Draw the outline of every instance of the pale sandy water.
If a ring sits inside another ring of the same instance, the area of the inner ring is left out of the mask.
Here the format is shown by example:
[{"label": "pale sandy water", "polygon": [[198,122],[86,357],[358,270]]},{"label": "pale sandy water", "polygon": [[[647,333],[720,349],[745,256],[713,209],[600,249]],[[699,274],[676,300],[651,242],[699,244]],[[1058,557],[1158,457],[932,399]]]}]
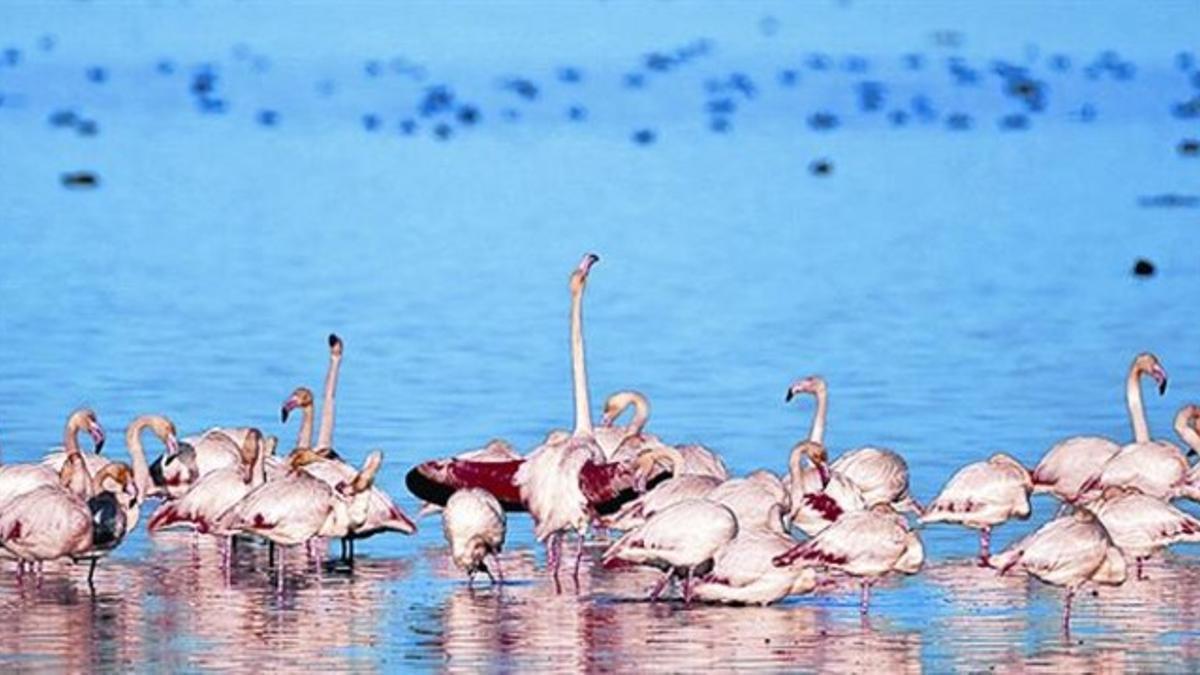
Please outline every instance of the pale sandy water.
[{"label": "pale sandy water", "polygon": [[[6,6],[0,41],[23,49],[20,65],[0,67],[0,442],[6,462],[32,458],[57,441],[63,416],[75,405],[92,404],[112,431],[140,412],[163,411],[189,432],[214,424],[252,423],[290,440],[277,405],[296,384],[320,385],[327,331],[346,337],[337,444],[353,460],[380,446],[388,453],[382,483],[413,513],[402,475],[413,463],[502,436],[524,449],[569,419],[565,276],[584,250],[600,252],[586,308],[593,397],[632,386],[651,395],[656,433],[718,447],[734,469],[784,468],[786,450],[806,431],[810,406],[782,403],[792,378],[819,371],[831,381],[830,442],[835,452],[867,443],[889,444],[909,457],[916,496],[927,501],[956,467],[1002,448],[1032,464],[1055,439],[1082,432],[1128,438],[1120,382],[1133,353],[1154,349],[1172,375],[1167,396],[1147,398],[1153,431],[1165,436],[1175,409],[1200,398],[1195,208],[1139,208],[1140,195],[1197,193],[1200,163],[1174,150],[1196,125],[1170,116],[1170,104],[1197,94],[1174,56],[1194,44],[1195,5],[1162,5],[1152,16],[1132,6],[971,9],[932,3],[907,12],[877,4],[729,7],[668,3],[583,5],[573,11],[533,5],[304,8],[284,15],[276,4]],[[636,601],[651,578],[589,569],[581,595],[553,596],[539,572],[527,518],[511,518],[508,588],[471,592],[448,567],[436,517],[416,535],[363,542],[357,567],[307,574],[295,555],[281,597],[258,549],[245,549],[226,588],[210,544],[135,534],[101,568],[94,600],[78,571],[49,573],[40,589],[0,576],[5,668],[252,668],[271,658],[296,667],[363,670],[564,668],[694,670],[718,666],[868,670],[1195,670],[1199,663],[1196,548],[1183,547],[1150,569],[1151,579],[1080,599],[1070,640],[1059,632],[1059,591],[972,568],[973,535],[947,526],[922,530],[930,560],[923,574],[884,585],[864,625],[852,590],[841,587],[765,609],[652,606]],[[439,143],[424,119],[416,138],[398,133],[425,84],[444,81],[481,110],[482,122]],[[1024,132],[999,130],[997,120],[1023,106],[1004,97],[987,64],[997,57],[1027,65],[1049,86],[1048,107]],[[855,107],[854,85],[865,78],[887,85],[885,112],[925,93],[938,109],[936,121],[896,127]],[[709,132],[704,81],[744,71],[758,86],[754,100],[739,100],[730,135]],[[715,49],[632,92],[619,85],[648,49],[674,49],[706,36]],[[197,63],[213,62],[231,110],[217,117],[197,114],[186,87]],[[981,72],[978,88],[951,85],[932,31],[962,29],[961,54]],[[364,75],[364,61],[402,55],[427,67],[427,82]],[[1089,79],[1080,71],[1108,48],[1138,67],[1133,80]],[[66,106],[97,119],[101,133],[91,139],[48,126],[47,115]],[[68,193],[57,182],[62,170],[97,170],[101,188]],[[528,104],[497,85],[518,73],[540,84],[539,100]],[[1000,529],[1000,547],[1053,513],[1053,501],[1037,499],[1035,520]],[[819,134],[803,121],[822,108],[839,114],[841,126]],[[1156,278],[1137,282],[1127,272],[1138,255],[1158,263]],[[556,68],[573,65],[585,74],[578,85],[555,80]],[[949,111],[971,114],[970,131],[947,130]],[[655,129],[658,142],[642,148],[629,139],[637,128]],[[822,73],[804,65],[819,50],[835,65]],[[264,106],[281,114],[273,129],[254,123]],[[869,59],[864,75],[842,67],[851,53]],[[809,175],[815,157],[832,160],[832,176]],[[1070,54],[1071,69],[1050,71],[1048,54]],[[359,118],[373,111],[386,128],[368,134]],[[923,52],[926,68],[906,70],[902,54]],[[779,86],[781,68],[800,72],[796,88]],[[87,82],[85,68],[106,66],[106,83]],[[1087,102],[1099,112],[1090,124],[1073,114]],[[568,121],[568,106],[586,106],[587,121]],[[52,52],[36,46],[43,33],[58,37]],[[173,61],[173,75],[154,72],[160,58]]]}]

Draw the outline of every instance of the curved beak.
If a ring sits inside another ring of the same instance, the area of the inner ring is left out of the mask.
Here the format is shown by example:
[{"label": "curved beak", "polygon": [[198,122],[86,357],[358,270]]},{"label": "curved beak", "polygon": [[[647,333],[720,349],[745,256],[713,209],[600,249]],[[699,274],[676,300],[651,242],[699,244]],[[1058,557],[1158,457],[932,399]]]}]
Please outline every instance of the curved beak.
[{"label": "curved beak", "polygon": [[599,261],[599,256],[589,252],[582,259],[578,268],[581,275],[586,276],[589,272],[592,265]]},{"label": "curved beak", "polygon": [[605,411],[601,419],[601,426],[606,427],[612,427],[616,417],[616,415],[607,411]]},{"label": "curved beak", "polygon": [[789,402],[796,396],[796,391],[794,387],[790,387],[786,393],[785,398],[785,402]]},{"label": "curved beak", "polygon": [[104,429],[97,423],[93,422],[88,424],[88,432],[94,442],[94,451],[97,455],[101,452],[106,439]]},{"label": "curved beak", "polygon": [[828,487],[831,478],[829,469],[824,462],[814,462],[815,464],[821,479],[823,488]]},{"label": "curved beak", "polygon": [[1166,371],[1160,366],[1156,366],[1151,373],[1156,382],[1157,382],[1159,394],[1163,396],[1166,392],[1168,384],[1168,379]]},{"label": "curved beak", "polygon": [[289,398],[283,405],[281,409],[281,422],[286,423],[290,412],[298,406],[297,401],[293,398]]},{"label": "curved beak", "polygon": [[138,489],[134,481],[130,480],[125,485],[125,491],[132,501],[136,503],[138,501],[139,495]]}]

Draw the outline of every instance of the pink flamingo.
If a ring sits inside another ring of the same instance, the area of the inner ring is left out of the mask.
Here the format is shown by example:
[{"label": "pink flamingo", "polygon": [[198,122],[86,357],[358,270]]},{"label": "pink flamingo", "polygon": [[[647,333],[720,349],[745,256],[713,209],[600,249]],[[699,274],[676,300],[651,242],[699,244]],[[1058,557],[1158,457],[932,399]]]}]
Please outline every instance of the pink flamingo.
[{"label": "pink flamingo", "polygon": [[301,410],[302,415],[297,437],[294,448],[312,448],[313,435],[314,401],[312,391],[306,387],[301,386],[296,388],[283,403],[280,410],[281,422],[286,423],[292,411],[297,409]]},{"label": "pink flamingo", "polygon": [[680,502],[652,516],[643,524],[626,533],[609,547],[603,556],[604,567],[613,567],[625,564],[653,566],[664,571],[665,575],[650,593],[650,600],[657,600],[662,591],[675,575],[683,576],[684,603],[691,603],[693,578],[697,569],[708,563],[719,550],[736,536],[739,530],[737,518],[729,508],[706,499],[694,499]]},{"label": "pink flamingo", "polygon": [[1187,542],[1200,542],[1200,520],[1162,500],[1128,488],[1110,487],[1105,490],[1101,499],[1089,504],[1085,507],[1096,515],[1116,546],[1128,557],[1135,561],[1137,579],[1144,580],[1143,567],[1144,561],[1158,551],[1172,544]]},{"label": "pink flamingo", "polygon": [[774,558],[773,565],[784,566],[799,562],[801,566],[815,566],[833,569],[861,578],[860,613],[866,614],[869,606],[871,586],[880,578],[890,573],[916,574],[924,562],[924,550],[919,537],[909,529],[906,520],[888,504],[877,504],[869,509],[844,515],[810,540],[798,544],[785,553]]},{"label": "pink flamingo", "polygon": [[638,483],[644,485],[647,479],[653,475],[655,465],[664,459],[671,467],[672,477],[658,484],[652,489],[622,506],[616,514],[603,520],[605,525],[620,530],[629,530],[640,525],[655,514],[672,505],[685,500],[705,497],[723,481],[709,475],[695,475],[686,473],[686,460],[678,450],[665,445],[644,451],[633,461]]},{"label": "pink flamingo", "polygon": [[[1126,445],[1103,466],[1099,474],[1084,486],[1084,500],[1095,498],[1107,488],[1114,486],[1131,488],[1159,499],[1170,499],[1178,496],[1194,494],[1194,488],[1189,484],[1188,477],[1190,467],[1182,451],[1175,445],[1167,441],[1145,440]],[[1191,424],[1197,413],[1196,406],[1185,406],[1177,414],[1174,425],[1177,432],[1186,439]]]},{"label": "pink flamingo", "polygon": [[991,564],[1002,575],[1013,569],[1022,570],[1048,584],[1066,587],[1066,594],[1063,621],[1064,630],[1069,631],[1072,601],[1076,591],[1088,581],[1119,586],[1127,577],[1126,561],[1104,527],[1090,512],[1082,509],[1051,521],[990,559]]},{"label": "pink flamingo", "polygon": [[147,527],[152,534],[166,529],[191,529],[205,534],[219,518],[240,501],[255,487],[266,482],[264,465],[265,457],[261,433],[256,429],[252,429],[241,449],[241,463],[236,466],[225,467],[209,473],[202,477],[180,498],[162,503],[150,517]]},{"label": "pink flamingo", "polygon": [[480,571],[484,572],[494,584],[496,580],[485,561],[490,556],[497,575],[503,584],[503,576],[499,556],[505,542],[506,530],[506,517],[498,500],[485,490],[473,488],[456,492],[447,502],[443,515],[443,533],[450,547],[452,559],[457,566],[468,574],[469,584],[473,583],[474,575]]},{"label": "pink flamingo", "polygon": [[695,585],[694,594],[699,600],[731,604],[756,604],[765,606],[794,594],[806,594],[817,587],[816,571],[808,567],[780,567],[773,564],[773,559],[786,553],[798,543],[784,532],[782,525],[782,511],[776,506],[772,529],[762,530],[740,528],[735,538],[720,547],[714,555],[712,569]]},{"label": "pink flamingo", "polygon": [[[847,513],[866,509],[867,505],[858,487],[840,474],[830,469],[825,448],[819,442],[803,441],[794,447],[789,457],[789,485],[792,507],[789,516],[790,521],[809,536],[814,536]],[[807,457],[810,467],[803,467],[803,461]]]},{"label": "pink flamingo", "polygon": [[[606,400],[600,428],[596,430],[598,441],[610,461],[634,461],[641,452],[659,447],[673,447],[683,458],[682,472],[693,475],[709,475],[724,481],[730,476],[722,459],[714,451],[698,444],[668,446],[657,437],[644,431],[650,415],[650,405],[645,395],[636,391],[621,391],[613,394]],[[615,426],[615,421],[623,412],[632,407],[634,412],[628,427]],[[616,448],[610,453],[605,444],[604,432],[615,432],[619,439]]]},{"label": "pink flamingo", "polygon": [[104,444],[105,434],[93,411],[85,408],[74,411],[68,418],[64,430],[63,450],[52,451],[47,457],[62,457],[57,466],[50,466],[45,463],[23,463],[0,466],[0,506],[26,493],[43,486],[54,486],[59,484],[59,471],[65,458],[72,455],[78,455],[86,467],[93,455],[85,455],[81,453],[77,438],[80,431],[87,431],[94,439],[97,454]]},{"label": "pink flamingo", "polygon": [[777,506],[782,513],[791,512],[791,498],[786,487],[778,476],[767,470],[757,470],[741,478],[735,478],[723,482],[706,495],[706,499],[727,506],[735,515],[740,528],[767,529],[772,528],[773,510]]},{"label": "pink flamingo", "polygon": [[1008,455],[999,452],[986,461],[973,463],[961,469],[951,477],[935,500],[929,505],[920,519],[921,523],[949,522],[980,530],[980,566],[989,566],[991,529],[1013,517],[1027,519],[1030,513],[1029,498],[1033,485],[1029,472],[1018,462]]},{"label": "pink flamingo", "polygon": [[[1105,464],[1121,450],[1121,446],[1110,439],[1096,436],[1077,436],[1059,442],[1046,453],[1031,474],[1034,485],[1033,493],[1050,492],[1068,504],[1075,504],[1082,495],[1084,487],[1101,473]],[[1149,442],[1149,434],[1140,387],[1140,377],[1149,375],[1157,382],[1160,395],[1166,392],[1167,374],[1153,354],[1143,353],[1134,358],[1126,379],[1126,400],[1136,443]]]}]

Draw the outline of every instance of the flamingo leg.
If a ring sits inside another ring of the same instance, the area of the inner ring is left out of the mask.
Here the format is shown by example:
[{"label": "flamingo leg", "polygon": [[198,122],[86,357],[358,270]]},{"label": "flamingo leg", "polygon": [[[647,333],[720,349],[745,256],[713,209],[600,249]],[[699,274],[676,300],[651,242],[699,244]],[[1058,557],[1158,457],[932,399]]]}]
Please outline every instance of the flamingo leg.
[{"label": "flamingo leg", "polygon": [[1070,621],[1073,597],[1075,592],[1073,588],[1068,588],[1065,599],[1065,605],[1062,624],[1063,626],[1064,633],[1069,634],[1070,630]]},{"label": "flamingo leg", "polygon": [[1137,557],[1136,560],[1136,579],[1140,581],[1146,579],[1143,569],[1145,558],[1143,557]]},{"label": "flamingo leg", "polygon": [[547,543],[548,549],[548,559],[547,564],[550,569],[554,583],[556,595],[561,593],[561,585],[558,574],[560,563],[562,543],[562,537],[561,533],[553,533]]},{"label": "flamingo leg", "polygon": [[990,555],[990,526],[984,526],[980,532],[980,543],[979,566],[986,567],[989,565]]},{"label": "flamingo leg", "polygon": [[276,557],[276,588],[277,594],[282,595],[284,584],[284,557],[283,552],[281,549]]},{"label": "flamingo leg", "polygon": [[98,560],[97,558],[92,558],[90,564],[88,576],[88,584],[93,594],[95,593],[94,576]]},{"label": "flamingo leg", "polygon": [[576,591],[578,593],[580,584],[579,577],[584,550],[584,533],[578,533],[578,543],[573,572],[573,579]]},{"label": "flamingo leg", "polygon": [[657,602],[661,594],[672,578],[673,573],[668,570],[652,589],[649,595],[649,600],[652,602]]},{"label": "flamingo leg", "polygon": [[473,568],[472,570],[468,572],[468,589],[473,590],[473,583],[476,572]]},{"label": "flamingo leg", "polygon": [[496,579],[490,569],[485,566],[481,568],[488,577],[491,586],[496,586]]},{"label": "flamingo leg", "polygon": [[355,554],[354,548],[355,548],[355,538],[348,538],[349,560],[348,562],[353,565]]},{"label": "flamingo leg", "polygon": [[275,567],[276,554],[275,545],[273,541],[268,541],[268,567]]},{"label": "flamingo leg", "polygon": [[683,588],[685,605],[691,605],[692,595],[693,569],[689,567],[683,584]]},{"label": "flamingo leg", "polygon": [[864,615],[868,613],[870,601],[870,591],[871,583],[865,579],[861,585],[860,609],[860,613]]},{"label": "flamingo leg", "polygon": [[504,581],[504,577],[499,554],[494,551],[491,555],[496,572],[497,577],[500,585],[503,585]]}]

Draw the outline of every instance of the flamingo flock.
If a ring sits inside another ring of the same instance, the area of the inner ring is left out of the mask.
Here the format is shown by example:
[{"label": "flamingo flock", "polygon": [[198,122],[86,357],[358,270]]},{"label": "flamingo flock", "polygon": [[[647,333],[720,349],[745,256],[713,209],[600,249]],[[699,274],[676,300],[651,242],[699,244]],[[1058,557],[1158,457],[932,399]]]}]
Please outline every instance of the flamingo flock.
[{"label": "flamingo flock", "polygon": [[[1144,561],[1175,543],[1200,541],[1200,520],[1172,504],[1177,499],[1200,501],[1200,466],[1188,462],[1200,449],[1200,406],[1187,405],[1175,416],[1174,429],[1185,447],[1151,437],[1140,384],[1149,377],[1162,395],[1168,375],[1154,354],[1138,354],[1127,373],[1125,395],[1133,434],[1129,444],[1097,436],[1072,436],[1052,446],[1032,470],[1004,452],[960,468],[925,507],[911,494],[908,464],[895,450],[871,446],[848,450],[831,460],[825,442],[829,386],[816,374],[796,380],[786,391],[786,403],[810,395],[816,403],[809,433],[791,448],[781,474],[766,468],[734,476],[719,453],[701,444],[668,442],[647,431],[651,406],[640,391],[618,391],[606,399],[600,424],[593,424],[585,354],[583,311],[584,291],[599,257],[589,252],[570,273],[569,337],[574,421],[571,430],[550,429],[540,444],[524,455],[503,439],[492,439],[480,448],[415,465],[406,475],[406,487],[424,503],[420,515],[440,513],[451,562],[473,580],[480,573],[502,586],[508,512],[527,512],[546,551],[547,573],[560,594],[563,557],[571,554],[570,575],[577,593],[588,538],[606,539],[600,562],[609,570],[644,567],[662,572],[647,597],[656,602],[675,584],[684,602],[767,605],[849,577],[860,586],[860,612],[868,614],[872,586],[888,576],[919,574],[926,556],[919,529],[945,522],[979,530],[979,564],[1001,575],[1020,573],[1066,590],[1062,625],[1068,630],[1073,598],[1087,583],[1118,584],[1144,579]],[[94,410],[79,409],[68,416],[61,445],[36,463],[0,465],[0,557],[16,561],[16,574],[41,578],[43,562],[61,560],[89,563],[89,585],[98,563],[138,525],[142,504],[158,499],[146,522],[151,535],[178,529],[217,539],[228,575],[231,549],[241,540],[264,542],[272,551],[278,584],[283,584],[286,550],[302,547],[318,569],[330,540],[341,542],[343,560],[354,560],[354,541],[386,533],[413,534],[418,526],[376,482],[384,454],[375,449],[356,467],[334,450],[335,400],[345,343],[331,334],[319,424],[314,441],[315,399],[312,390],[297,386],[279,408],[282,424],[299,410],[297,437],[289,453],[277,454],[278,439],[250,426],[219,426],[179,439],[174,422],[159,413],[139,416],[126,427],[129,464],[101,455],[107,437]],[[1055,518],[998,554],[991,551],[992,530],[1010,520],[1030,518],[1032,494],[1049,493],[1062,503]],[[147,430],[162,444],[162,455],[150,464],[142,442]],[[88,452],[79,443],[85,432],[93,443]],[[574,554],[563,551],[574,534]],[[617,421],[632,408],[628,425]]]}]

